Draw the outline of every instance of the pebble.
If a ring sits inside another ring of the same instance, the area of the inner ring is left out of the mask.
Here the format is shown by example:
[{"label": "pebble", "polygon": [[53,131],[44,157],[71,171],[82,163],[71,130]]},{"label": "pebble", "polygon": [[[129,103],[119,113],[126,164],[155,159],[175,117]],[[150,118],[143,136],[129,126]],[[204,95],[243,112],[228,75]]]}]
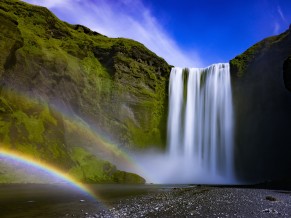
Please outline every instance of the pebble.
[{"label": "pebble", "polygon": [[[221,188],[200,186],[199,188],[195,187],[185,189],[181,188],[173,190],[164,190],[161,192],[148,193],[137,197],[132,197],[119,201],[119,200],[112,203],[112,208],[103,210],[91,216],[89,215],[85,218],[108,217],[164,217],[187,217],[191,216],[200,217],[263,217],[262,213],[269,214],[272,216],[277,215],[283,216],[291,213],[291,199],[290,195],[269,190],[236,188]],[[266,198],[269,196],[276,199],[277,203],[270,206],[271,202]]]},{"label": "pebble", "polygon": [[277,201],[277,199],[271,196],[266,196],[266,200],[273,201]]},{"label": "pebble", "polygon": [[261,212],[269,213],[278,214],[278,210],[277,212],[276,210],[272,208],[267,208],[269,209],[265,209]]}]

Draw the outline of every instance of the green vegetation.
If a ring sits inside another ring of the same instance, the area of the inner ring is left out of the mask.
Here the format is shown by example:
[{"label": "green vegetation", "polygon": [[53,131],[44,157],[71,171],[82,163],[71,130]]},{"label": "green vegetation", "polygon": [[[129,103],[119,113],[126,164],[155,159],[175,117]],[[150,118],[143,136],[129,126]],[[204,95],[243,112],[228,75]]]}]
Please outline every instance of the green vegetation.
[{"label": "green vegetation", "polygon": [[[45,8],[30,5],[14,0],[5,0],[1,2],[0,17],[3,22],[4,28],[8,29],[9,34],[0,34],[1,40],[7,42],[5,53],[0,55],[0,61],[4,60],[2,74],[14,83],[13,87],[25,92],[32,90],[45,99],[58,98],[59,101],[64,101],[65,107],[71,108],[82,116],[93,119],[94,124],[102,129],[119,143],[130,148],[142,148],[152,145],[163,148],[165,143],[167,88],[167,83],[170,67],[166,62],[141,44],[132,40],[121,38],[112,39],[92,31],[82,25],[71,25],[61,21]],[[15,40],[9,41],[7,37],[14,34]],[[7,59],[6,54],[11,57]]]},{"label": "green vegetation", "polygon": [[73,115],[89,121],[91,125],[109,137],[120,146],[132,149],[146,148],[150,146],[164,148],[166,141],[167,99],[167,88],[170,66],[161,58],[157,56],[143,45],[135,41],[122,38],[109,38],[80,25],[72,25],[61,21],[46,8],[31,5],[15,0],[2,0],[0,4],[0,47],[1,51],[0,58],[0,142],[8,149],[16,150],[59,167],[83,181],[90,182],[123,182],[130,181],[143,182],[141,178],[136,175],[119,171],[112,165],[106,161],[107,155],[103,156],[104,151],[98,151],[98,157],[89,154],[88,149],[92,149],[92,140],[86,141],[86,137],[93,138],[79,129],[61,115],[50,109],[56,106]]},{"label": "green vegetation", "polygon": [[4,92],[2,91],[0,99],[0,140],[7,149],[15,149],[20,152],[38,159],[46,161],[57,166],[59,165],[66,169],[71,166],[72,162],[66,150],[65,143],[63,136],[63,132],[62,121],[57,119],[53,114],[47,104],[38,102],[39,101],[28,100],[23,96],[16,95],[10,92]]},{"label": "green vegetation", "polygon": [[81,181],[88,183],[96,183],[97,180],[100,183],[128,183],[126,184],[135,183],[145,183],[145,180],[139,176],[135,174],[117,170],[115,166],[111,164],[107,161],[99,160],[93,155],[89,153],[80,147],[74,147],[72,150],[72,156],[73,160],[77,163],[76,166],[70,169],[69,173],[72,177],[76,178]]},{"label": "green vegetation", "polygon": [[[82,147],[75,147],[75,143],[65,139],[67,134],[69,138],[76,134],[80,142],[87,140],[92,140],[92,132],[91,136],[86,131],[81,129],[82,125],[72,122],[61,117],[62,115],[58,114],[50,109],[48,104],[34,100],[9,92],[2,92],[0,99],[0,132],[1,148],[5,148],[11,150],[16,150],[21,153],[30,156],[34,159],[48,163],[66,172],[74,178],[80,181],[88,183],[145,183],[142,178],[134,174],[118,171],[115,166],[104,160],[100,157],[91,154]],[[15,170],[8,165],[0,163],[0,183],[13,182],[46,182],[35,175],[24,176],[26,171],[25,168]],[[117,178],[116,175],[122,175],[122,178]]]},{"label": "green vegetation", "polygon": [[268,50],[272,45],[279,42],[284,39],[287,35],[287,31],[277,36],[273,36],[265,39],[257,43],[248,49],[243,53],[237,56],[233,59],[230,62],[230,67],[232,74],[237,76],[238,77],[243,77],[247,67],[247,66],[251,64],[254,58],[258,56],[258,54],[261,54]]},{"label": "green vegetation", "polygon": [[95,182],[93,181],[108,182],[110,179],[110,172],[112,175],[111,171],[115,168],[108,162],[96,159],[95,156],[87,152],[83,149],[79,147],[74,147],[72,150],[72,157],[74,161],[75,161],[77,166],[73,167],[69,172],[70,175],[79,180],[82,180],[86,182]]}]

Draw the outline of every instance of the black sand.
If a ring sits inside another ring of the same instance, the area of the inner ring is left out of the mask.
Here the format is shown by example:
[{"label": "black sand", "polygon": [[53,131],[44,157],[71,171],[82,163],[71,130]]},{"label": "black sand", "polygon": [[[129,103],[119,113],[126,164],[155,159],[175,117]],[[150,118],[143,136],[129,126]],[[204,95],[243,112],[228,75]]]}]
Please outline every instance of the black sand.
[{"label": "black sand", "polygon": [[6,218],[37,217],[103,217],[291,217],[291,192],[289,191],[249,188],[225,187],[189,186],[133,186],[111,185],[101,185],[91,186],[98,195],[102,202],[96,201],[87,195],[62,185],[25,185],[0,185],[0,217]]}]

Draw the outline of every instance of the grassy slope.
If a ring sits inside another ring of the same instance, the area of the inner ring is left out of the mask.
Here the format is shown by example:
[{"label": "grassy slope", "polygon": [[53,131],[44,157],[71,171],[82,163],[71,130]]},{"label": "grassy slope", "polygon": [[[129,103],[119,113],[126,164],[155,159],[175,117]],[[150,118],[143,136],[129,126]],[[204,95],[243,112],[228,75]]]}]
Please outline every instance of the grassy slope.
[{"label": "grassy slope", "polygon": [[[16,95],[10,92],[2,92],[0,99],[0,134],[1,148],[9,150],[17,151],[36,160],[47,163],[60,169],[77,179],[84,182],[111,183],[142,183],[145,181],[137,175],[117,170],[117,168],[109,162],[105,160],[100,156],[93,155],[86,150],[83,145],[66,141],[66,136],[78,135],[79,141],[92,139],[87,135],[80,132],[82,125],[74,123],[66,119],[60,114],[52,110],[47,103],[28,99],[23,96]],[[45,182],[42,178],[37,179],[37,175],[27,173],[28,169],[24,166],[20,169],[17,168],[11,172],[13,168],[0,161],[0,183],[15,182]],[[123,176],[116,177],[117,174]]]},{"label": "grassy slope", "polygon": [[[96,126],[101,126],[106,133],[111,133],[118,142],[129,147],[144,147],[151,145],[163,147],[165,143],[166,107],[167,80],[170,69],[166,62],[147,49],[141,44],[132,40],[119,38],[112,39],[92,31],[85,27],[78,25],[70,25],[59,20],[45,8],[32,6],[16,1],[2,1],[0,13],[19,25],[15,25],[16,31],[7,31],[14,33],[18,31],[19,33],[13,46],[8,47],[7,52],[10,56],[3,65],[6,70],[4,74],[5,81],[10,81],[9,85],[26,92],[30,90],[47,99],[59,98],[65,106],[95,122]],[[19,72],[27,78],[19,78]]]},{"label": "grassy slope", "polygon": [[281,41],[288,35],[288,31],[285,32],[276,36],[272,36],[265,39],[255,44],[248,49],[247,50],[230,61],[230,65],[232,74],[233,75],[237,77],[243,77],[245,73],[247,68],[252,62],[255,58],[257,58],[263,54],[265,50],[266,51],[275,44],[280,42]]},{"label": "grassy slope", "polygon": [[[89,182],[102,182],[106,181],[125,182],[122,180],[142,182],[140,178],[132,174],[127,174],[117,171],[115,167],[106,161],[94,158],[82,144],[72,146],[64,137],[64,121],[61,115],[56,115],[50,108],[50,104],[60,106],[65,110],[89,120],[91,125],[100,128],[122,146],[133,148],[139,148],[151,145],[163,147],[165,142],[167,80],[170,69],[166,62],[137,42],[123,38],[112,39],[92,31],[85,27],[78,25],[71,25],[61,21],[45,8],[34,6],[13,0],[3,0],[0,4],[0,42],[0,78],[1,84],[0,99],[1,107],[0,126],[0,139],[8,147],[47,161],[68,171],[80,179]],[[30,98],[36,100],[29,103],[20,96],[11,93],[22,93]],[[80,176],[85,168],[88,175]],[[80,159],[75,155],[80,154]]]}]

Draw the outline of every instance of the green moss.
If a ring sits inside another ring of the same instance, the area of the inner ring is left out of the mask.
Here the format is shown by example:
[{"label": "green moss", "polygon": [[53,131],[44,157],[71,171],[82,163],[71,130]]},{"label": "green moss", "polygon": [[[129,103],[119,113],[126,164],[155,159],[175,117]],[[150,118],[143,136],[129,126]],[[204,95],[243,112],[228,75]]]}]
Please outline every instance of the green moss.
[{"label": "green moss", "polygon": [[30,156],[38,160],[40,160],[42,155],[41,152],[40,152],[35,144],[29,144],[17,142],[14,142],[14,146],[15,150],[28,156]]},{"label": "green moss", "polygon": [[188,81],[189,75],[189,70],[190,69],[187,68],[183,69],[182,75],[183,77],[183,85],[184,83],[183,88],[183,97],[184,101],[182,102],[186,102],[187,96]]},{"label": "green moss", "polygon": [[[1,137],[2,147],[16,150],[35,159],[43,161],[55,165],[63,170],[68,170],[69,174],[78,180],[89,183],[114,183],[117,178],[112,176],[117,170],[115,166],[106,161],[96,157],[88,152],[84,148],[78,147],[73,147],[68,149],[65,143],[70,145],[70,141],[63,141],[64,132],[60,132],[60,128],[58,118],[53,115],[47,104],[40,101],[29,100],[9,92],[1,92],[2,96],[0,100],[5,116],[2,113],[0,125],[2,126],[0,133]],[[82,130],[79,128],[83,126],[79,126],[72,121],[65,131],[69,131],[69,136],[78,134],[78,137],[87,137],[87,140],[92,140],[93,135],[85,134],[86,128]],[[18,177],[0,178],[0,182],[8,182],[23,181]],[[81,130],[83,133],[79,134]],[[14,175],[18,173],[11,173]]]},{"label": "green moss", "polygon": [[[0,43],[0,73],[3,84],[0,102],[0,140],[8,145],[13,149],[17,149],[59,166],[64,170],[75,168],[71,171],[80,176],[82,168],[90,172],[84,179],[88,181],[104,181],[108,179],[112,181],[112,176],[106,177],[105,170],[101,171],[102,166],[109,169],[113,169],[109,163],[91,159],[84,154],[83,168],[77,167],[75,159],[70,156],[75,153],[70,151],[71,147],[83,146],[90,143],[83,140],[84,144],[68,140],[63,117],[55,114],[43,100],[60,103],[64,109],[88,120],[102,132],[108,135],[121,146],[127,146],[131,148],[144,148],[152,146],[164,147],[167,115],[167,82],[170,70],[170,66],[161,58],[157,56],[143,45],[135,41],[122,38],[109,38],[80,25],[71,25],[61,21],[45,8],[33,6],[17,0],[2,0],[0,8],[0,21],[1,28],[0,41],[6,43]],[[6,89],[11,89],[37,100],[29,101],[23,96],[17,96],[5,93]],[[87,162],[94,165],[101,175],[94,173]],[[78,135],[78,128],[74,128],[73,134]]]},{"label": "green moss", "polygon": [[[15,119],[16,125],[17,126],[21,128],[23,124],[25,128],[25,129],[28,133],[28,140],[32,141],[36,143],[43,143],[43,138],[42,136],[44,132],[44,128],[43,121],[37,118],[38,117],[29,116],[21,111],[17,111],[12,115],[12,119]],[[20,129],[19,132],[21,131]]]},{"label": "green moss", "polygon": [[207,72],[208,71],[204,70],[201,72],[200,79],[200,89],[202,89],[205,85],[207,76]]},{"label": "green moss", "polygon": [[144,184],[145,182],[145,180],[141,177],[135,174],[122,171],[116,171],[113,175],[113,180],[115,183],[119,183],[134,184]]},{"label": "green moss", "polygon": [[[116,61],[116,66],[117,70],[115,76],[116,82],[118,82],[118,94],[121,99],[128,96],[136,96],[140,99],[134,104],[127,104],[126,111],[122,113],[124,118],[123,121],[126,125],[128,132],[123,134],[121,138],[130,138],[130,144],[135,146],[135,148],[145,148],[151,146],[159,147],[161,148],[165,146],[165,139],[164,134],[166,127],[166,121],[167,113],[165,103],[167,96],[167,82],[164,78],[153,73],[154,71],[154,67],[148,65],[147,63],[133,60],[127,57],[120,55]],[[128,100],[124,99],[125,104]]]},{"label": "green moss", "polygon": [[72,149],[72,155],[71,153],[72,159],[78,164],[74,168],[70,169],[69,174],[75,178],[81,181],[88,182],[106,182],[110,181],[110,177],[108,173],[104,170],[104,166],[109,164],[110,165],[108,162],[97,159],[95,156],[87,152],[82,148],[80,147],[76,147]]},{"label": "green moss", "polygon": [[95,77],[103,77],[108,78],[109,76],[107,72],[106,73],[106,68],[104,68],[98,60],[98,59],[95,58],[92,52],[89,52],[87,56],[81,60],[81,66],[84,72],[85,72],[90,75],[92,75]]},{"label": "green moss", "polygon": [[163,144],[161,134],[160,129],[156,128],[148,129],[146,132],[142,129],[134,124],[134,123],[129,122],[127,123],[129,131],[132,135],[132,144],[136,144],[136,148],[146,148],[150,146],[154,146],[157,147],[157,145]]},{"label": "green moss", "polygon": [[135,174],[117,170],[115,166],[111,164],[107,161],[102,160],[91,154],[82,148],[80,147],[73,147],[71,155],[76,164],[77,165],[68,171],[69,175],[80,181],[88,183],[135,183],[133,184],[139,183],[143,183],[146,181],[139,176]]},{"label": "green moss", "polygon": [[230,62],[230,71],[238,77],[240,77],[244,76],[245,71],[249,64],[251,64],[255,57],[259,56],[257,55],[264,52],[264,50],[268,49],[272,44],[280,42],[283,39],[287,36],[287,32],[285,32],[277,36],[273,36],[265,39],[260,42],[257,43],[248,49],[243,53],[237,56],[233,59]]},{"label": "green moss", "polygon": [[[74,97],[68,100],[78,107],[80,112],[94,118],[105,131],[115,136],[123,138],[126,144],[131,144],[131,146],[146,147],[145,143],[139,144],[140,140],[136,138],[147,138],[145,141],[152,141],[151,145],[165,146],[165,139],[157,137],[165,134],[160,131],[165,131],[166,121],[166,113],[165,103],[167,99],[167,84],[165,79],[162,75],[169,74],[170,68],[165,61],[157,56],[143,45],[135,41],[122,38],[112,39],[91,31],[87,28],[79,25],[69,25],[59,20],[46,9],[28,5],[24,3],[15,1],[11,4],[8,0],[4,0],[0,11],[4,9],[16,18],[23,42],[23,46],[17,50],[18,59],[24,59],[23,63],[14,69],[19,71],[24,70],[23,74],[30,74],[30,77],[37,77],[40,73],[43,78],[34,82],[28,81],[36,86],[51,87],[58,86],[58,81],[65,81],[65,85],[72,83],[68,87]],[[130,120],[134,124],[127,131],[125,123],[115,122],[120,120],[118,112],[128,98],[133,98],[134,105],[127,105],[134,114],[136,120]],[[146,113],[149,124],[145,122],[142,113]],[[44,71],[51,72],[45,76]],[[148,138],[154,136],[155,141]],[[115,111],[111,110],[113,103]],[[160,133],[156,134],[158,128]],[[41,72],[35,74],[32,72]]]},{"label": "green moss", "polygon": [[9,132],[10,134],[11,123],[3,121],[3,118],[0,118],[0,130],[1,142],[3,142],[7,147],[6,148],[11,146],[8,146],[9,145],[11,141],[10,140],[10,136]]},{"label": "green moss", "polygon": [[63,136],[59,132],[61,127],[57,120],[51,112],[48,105],[43,103],[40,101],[29,100],[23,96],[17,95],[11,92],[6,92],[2,91],[0,101],[1,108],[3,108],[0,119],[0,140],[6,148],[14,149],[25,154],[30,155],[35,158],[39,158],[50,163],[59,164],[65,166],[71,162],[68,159],[68,155],[64,146]]},{"label": "green moss", "polygon": [[48,105],[46,104],[45,104],[41,111],[39,116],[42,121],[43,119],[44,123],[49,123],[53,125],[53,126],[57,126],[58,124],[56,118],[52,115]]}]

